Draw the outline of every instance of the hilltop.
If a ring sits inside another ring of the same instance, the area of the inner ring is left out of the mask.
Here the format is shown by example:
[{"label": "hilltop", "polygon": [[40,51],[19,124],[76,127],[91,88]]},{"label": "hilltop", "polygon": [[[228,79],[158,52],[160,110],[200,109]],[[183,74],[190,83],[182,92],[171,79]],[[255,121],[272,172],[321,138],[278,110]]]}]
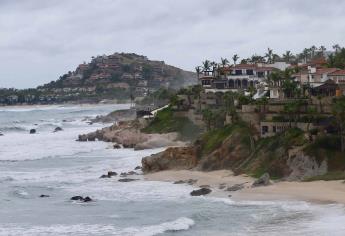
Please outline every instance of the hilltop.
[{"label": "hilltop", "polygon": [[196,74],[167,64],[163,61],[156,61],[150,60],[145,56],[139,55],[132,53],[113,53],[115,54],[92,57],[89,63],[84,62],[76,67],[75,71],[70,71],[62,75],[59,79],[33,89],[22,90],[10,89],[2,89],[0,97],[0,104],[15,104],[26,103],[30,104],[41,103],[56,103],[76,101],[77,102],[98,102],[105,99],[127,100],[131,98],[135,98],[140,99],[156,91],[160,88],[174,89],[178,89],[183,86],[190,85],[197,83]]}]

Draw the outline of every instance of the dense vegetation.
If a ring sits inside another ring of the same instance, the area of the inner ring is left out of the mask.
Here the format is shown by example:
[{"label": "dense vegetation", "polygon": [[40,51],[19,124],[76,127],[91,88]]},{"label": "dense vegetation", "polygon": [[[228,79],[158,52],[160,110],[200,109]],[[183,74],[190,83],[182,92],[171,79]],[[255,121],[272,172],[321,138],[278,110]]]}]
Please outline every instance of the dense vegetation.
[{"label": "dense vegetation", "polygon": [[191,140],[196,138],[201,132],[200,128],[193,124],[188,118],[184,117],[175,117],[172,108],[168,107],[158,112],[152,122],[146,127],[141,131],[148,133],[162,133],[177,132],[181,135],[182,139]]}]

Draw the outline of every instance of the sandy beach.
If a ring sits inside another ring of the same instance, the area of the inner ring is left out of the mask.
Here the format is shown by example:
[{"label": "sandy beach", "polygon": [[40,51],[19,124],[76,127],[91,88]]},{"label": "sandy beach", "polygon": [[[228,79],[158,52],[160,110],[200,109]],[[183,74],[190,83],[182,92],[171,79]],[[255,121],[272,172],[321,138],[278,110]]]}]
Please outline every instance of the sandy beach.
[{"label": "sandy beach", "polygon": [[[232,172],[228,170],[222,170],[218,171],[206,172],[183,170],[178,171],[163,171],[154,173],[146,174],[145,179],[149,181],[167,181],[172,182],[176,181],[194,179],[198,181],[193,185],[197,187],[208,184],[213,191],[209,196],[223,197],[230,198],[234,200],[257,200],[261,201],[278,200],[298,200],[321,203],[336,203],[345,204],[345,184],[342,180],[338,181],[325,181],[303,182],[274,182],[269,186],[252,188],[251,186],[255,179],[244,175],[234,176]],[[244,188],[238,191],[225,191],[225,189],[236,184],[243,184]],[[227,187],[220,189],[218,188],[222,184]]]}]

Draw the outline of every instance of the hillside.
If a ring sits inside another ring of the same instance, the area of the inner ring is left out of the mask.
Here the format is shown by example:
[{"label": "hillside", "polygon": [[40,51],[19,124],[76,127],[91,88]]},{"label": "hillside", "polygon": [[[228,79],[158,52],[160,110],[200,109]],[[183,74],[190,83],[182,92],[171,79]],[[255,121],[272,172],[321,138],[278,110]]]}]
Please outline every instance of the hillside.
[{"label": "hillside", "polygon": [[144,56],[131,53],[113,53],[115,54],[92,57],[91,62],[87,63],[85,62],[81,64],[73,71],[69,71],[63,75],[57,80],[30,90],[3,90],[0,96],[0,104],[35,103],[56,103],[73,101],[82,102],[98,102],[105,99],[129,100],[131,96],[135,98],[141,98],[161,88],[177,89],[183,86],[194,84],[197,82],[195,73],[182,70],[173,66],[168,65],[163,61],[153,61]]}]

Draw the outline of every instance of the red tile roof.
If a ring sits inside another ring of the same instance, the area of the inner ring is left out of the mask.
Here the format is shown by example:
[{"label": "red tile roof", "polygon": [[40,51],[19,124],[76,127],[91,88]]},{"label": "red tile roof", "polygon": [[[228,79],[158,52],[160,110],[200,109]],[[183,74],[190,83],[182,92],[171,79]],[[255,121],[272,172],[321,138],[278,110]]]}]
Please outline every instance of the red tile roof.
[{"label": "red tile roof", "polygon": [[340,75],[341,76],[345,75],[345,70],[338,70],[329,74],[330,75],[335,76]]},{"label": "red tile roof", "polygon": [[319,75],[332,73],[338,70],[337,68],[319,68],[321,69],[317,69],[315,74],[318,74]]}]

